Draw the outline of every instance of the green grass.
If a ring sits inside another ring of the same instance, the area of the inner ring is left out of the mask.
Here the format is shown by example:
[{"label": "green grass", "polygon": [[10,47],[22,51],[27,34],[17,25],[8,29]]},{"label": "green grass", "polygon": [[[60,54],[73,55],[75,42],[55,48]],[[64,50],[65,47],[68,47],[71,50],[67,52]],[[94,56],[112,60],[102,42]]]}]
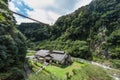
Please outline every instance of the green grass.
[{"label": "green grass", "polygon": [[29,64],[34,72],[37,72],[43,65],[40,63],[32,60],[28,60]]},{"label": "green grass", "polygon": [[[47,67],[37,74],[32,74],[30,75],[28,80],[113,80],[113,78],[109,76],[109,75],[105,70],[100,67],[93,65],[85,63],[81,63],[75,62],[73,64],[67,67],[60,67],[52,65],[47,66]],[[37,69],[36,66],[38,67],[38,66],[42,64],[37,65],[39,64],[37,62],[37,64],[33,62],[32,61],[32,65],[34,65],[33,67]]]},{"label": "green grass", "polygon": [[55,76],[51,74],[46,72],[47,71],[43,71],[37,74],[33,74],[35,73],[30,74],[27,80],[62,80],[60,79]]},{"label": "green grass", "polygon": [[109,76],[109,75],[105,70],[100,67],[94,65],[90,65],[90,64],[86,66],[81,69],[78,69],[73,71],[74,73],[74,75],[69,79],[72,80],[113,80],[113,78]]},{"label": "green grass", "polygon": [[[93,65],[85,63],[80,62],[76,62],[74,61],[72,65],[65,67],[60,67],[53,65],[48,65],[47,67],[37,74],[32,73],[29,77],[29,79],[27,80],[113,80],[113,78],[109,76],[109,73],[112,74],[112,71],[109,72],[105,70],[100,67]],[[34,73],[35,72],[36,72],[41,68],[39,67],[43,65],[37,62],[35,62],[31,60],[29,63],[33,66]],[[120,72],[118,71],[115,72],[118,73],[119,76]]]},{"label": "green grass", "polygon": [[27,56],[31,56],[35,55],[35,52],[29,52],[28,51]]},{"label": "green grass", "polygon": [[81,63],[75,62],[73,64],[67,67],[63,68],[51,65],[47,66],[46,69],[46,70],[52,74],[54,74],[54,75],[63,79],[66,79],[67,78],[66,74],[69,73],[69,75],[73,75],[73,74],[72,70],[75,69],[81,69],[82,66],[84,66],[86,65]]}]

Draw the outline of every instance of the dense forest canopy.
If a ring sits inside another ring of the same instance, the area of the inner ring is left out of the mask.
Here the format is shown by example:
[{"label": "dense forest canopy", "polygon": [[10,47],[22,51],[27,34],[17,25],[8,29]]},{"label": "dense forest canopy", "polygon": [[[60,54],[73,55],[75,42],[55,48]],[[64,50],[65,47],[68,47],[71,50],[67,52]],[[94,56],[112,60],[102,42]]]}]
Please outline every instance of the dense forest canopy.
[{"label": "dense forest canopy", "polygon": [[26,34],[24,35],[28,37],[27,38],[35,42],[38,41],[42,41],[46,39],[50,38],[50,32],[49,34],[50,30],[49,32],[50,28],[49,30],[50,26],[48,24],[38,23],[21,23],[23,24],[19,25],[18,29],[24,34]]},{"label": "dense forest canopy", "polygon": [[[20,80],[24,77],[22,73],[23,65],[25,60],[26,52],[26,47],[25,38],[16,28],[16,22],[13,16],[11,11],[8,8],[8,4],[7,0],[0,0],[0,80],[18,80],[18,78],[20,78],[19,80]],[[19,74],[16,74],[17,72]],[[16,78],[15,76],[16,75]]]}]

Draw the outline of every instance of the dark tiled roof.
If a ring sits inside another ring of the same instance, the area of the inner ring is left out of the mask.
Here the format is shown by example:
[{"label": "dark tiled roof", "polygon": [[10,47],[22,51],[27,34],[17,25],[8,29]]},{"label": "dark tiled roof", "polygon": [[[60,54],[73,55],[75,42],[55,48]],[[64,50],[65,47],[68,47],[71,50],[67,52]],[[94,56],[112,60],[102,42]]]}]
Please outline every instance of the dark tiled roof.
[{"label": "dark tiled roof", "polygon": [[53,58],[53,60],[61,61],[68,55],[64,54],[58,54],[52,53],[54,54],[50,54]]},{"label": "dark tiled roof", "polygon": [[[65,51],[53,51],[51,54],[49,50],[39,50],[36,54],[36,56],[40,56],[45,58],[49,58],[50,59],[51,56],[53,60],[60,61],[64,60],[65,57],[66,59],[67,55],[67,54],[63,52]],[[48,56],[49,54],[49,57]]]},{"label": "dark tiled roof", "polygon": [[44,57],[50,54],[49,51],[50,50],[40,50],[34,55]]}]

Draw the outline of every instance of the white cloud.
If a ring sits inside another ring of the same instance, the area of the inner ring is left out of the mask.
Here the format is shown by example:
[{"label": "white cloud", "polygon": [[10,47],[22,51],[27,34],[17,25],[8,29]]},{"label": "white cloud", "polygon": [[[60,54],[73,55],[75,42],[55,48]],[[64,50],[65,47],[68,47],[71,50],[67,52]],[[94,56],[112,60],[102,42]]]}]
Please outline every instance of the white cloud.
[{"label": "white cloud", "polygon": [[[54,0],[24,0],[25,4],[34,9],[33,10],[33,11],[26,10],[29,17],[37,20],[45,23],[52,24],[53,24],[60,15],[57,14],[57,13],[50,11],[48,11],[44,10],[45,7],[50,6],[55,6]],[[20,24],[22,22],[34,22],[30,20],[25,18],[22,18],[16,15],[14,15],[17,21],[17,24]],[[19,9],[15,7],[14,3],[12,2],[13,1],[9,2],[9,8],[12,10],[17,12]],[[17,4],[18,2],[21,6],[21,2],[18,1]]]},{"label": "white cloud", "polygon": [[40,1],[36,0],[24,0],[25,4],[28,5],[29,5],[29,7],[33,8],[33,11],[27,11],[27,14],[32,18],[45,23],[52,24],[56,21],[58,17],[59,17],[61,16],[56,13],[51,11],[47,11],[43,8],[49,7],[47,6],[52,6],[57,7],[56,3],[55,5],[55,0],[38,0]]},{"label": "white cloud", "polygon": [[53,12],[44,10],[45,9],[35,9],[32,11],[27,11],[28,15],[32,18],[45,23],[51,24],[55,22],[58,17],[59,17],[61,16]]},{"label": "white cloud", "polygon": [[49,11],[48,14],[48,19],[49,19],[51,24],[52,24],[62,15],[59,15],[51,11]]},{"label": "white cloud", "polygon": [[25,4],[28,5],[34,9],[44,8],[45,7],[50,6],[54,6],[55,4],[55,0],[24,0]]},{"label": "white cloud", "polygon": [[[51,6],[52,7],[53,7],[57,8],[59,3],[56,3],[56,0],[21,0],[23,1],[24,1],[25,4],[34,9],[33,10],[33,11],[26,10],[29,17],[30,17],[37,20],[45,23],[52,24],[57,20],[57,18],[61,16],[60,14],[56,13],[55,12],[51,10],[51,12],[49,9],[49,11],[44,8]],[[74,11],[75,10],[80,7],[88,4],[93,0],[76,0],[77,2],[76,6],[74,7]],[[16,15],[15,14],[16,19],[18,23],[18,24],[22,22],[34,22],[28,19],[22,18]],[[10,3],[9,1],[9,8],[12,10],[17,12],[19,9],[16,7],[15,6],[12,0]],[[67,14],[73,12],[73,10],[70,10],[68,11],[65,9],[62,9],[67,11],[66,12]],[[20,0],[18,0],[17,4],[18,3],[20,5],[22,5],[20,1]],[[66,4],[67,6],[67,3]]]},{"label": "white cloud", "polygon": [[76,5],[74,9],[77,9],[81,7],[89,4],[92,0],[77,0],[78,2]]}]

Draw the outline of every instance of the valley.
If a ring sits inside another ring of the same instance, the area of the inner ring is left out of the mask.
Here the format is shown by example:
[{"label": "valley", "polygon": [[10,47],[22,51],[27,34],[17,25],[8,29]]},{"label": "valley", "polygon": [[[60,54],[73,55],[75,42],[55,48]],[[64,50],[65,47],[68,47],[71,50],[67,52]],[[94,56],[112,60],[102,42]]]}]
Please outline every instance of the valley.
[{"label": "valley", "polygon": [[27,23],[16,24],[16,21],[14,16],[12,15],[15,13],[8,9],[8,0],[0,0],[0,80],[120,80],[120,0],[93,0],[90,4],[81,7],[69,14],[64,15],[58,18],[54,24],[52,25],[47,24],[42,22],[36,23],[35,22]]}]

